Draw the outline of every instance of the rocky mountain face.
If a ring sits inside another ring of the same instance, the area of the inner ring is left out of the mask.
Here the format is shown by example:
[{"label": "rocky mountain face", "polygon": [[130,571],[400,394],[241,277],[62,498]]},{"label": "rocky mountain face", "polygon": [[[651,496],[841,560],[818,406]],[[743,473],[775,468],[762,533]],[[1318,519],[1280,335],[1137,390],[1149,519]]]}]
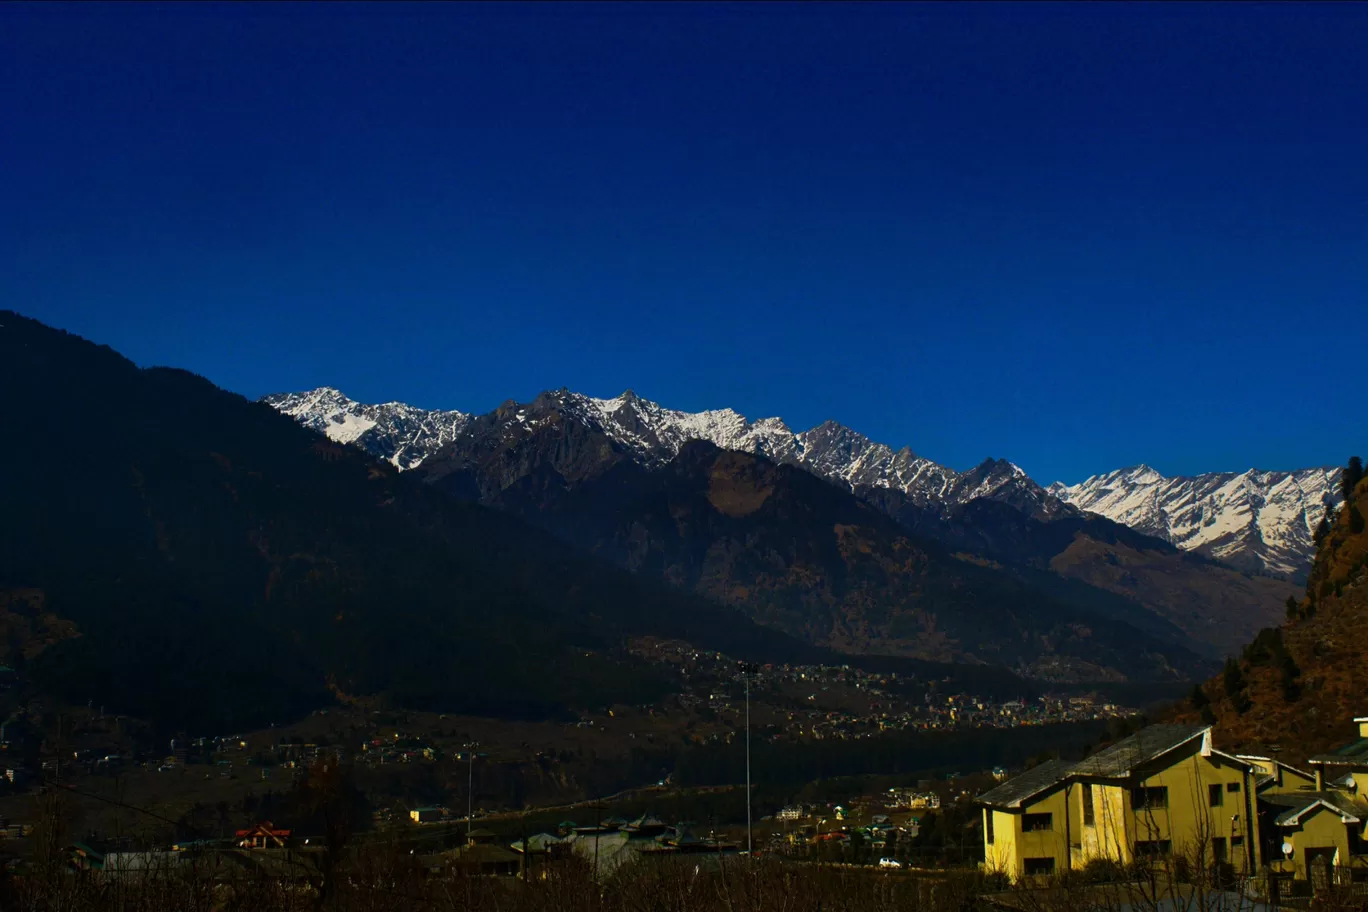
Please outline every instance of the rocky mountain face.
[{"label": "rocky mountain face", "polygon": [[[704,440],[720,448],[759,455],[779,463],[797,465],[903,518],[917,512],[920,533],[937,537],[954,531],[934,528],[964,504],[983,499],[1006,503],[1037,519],[1051,520],[1092,512],[1183,549],[1215,559],[1247,572],[1301,580],[1309,567],[1314,549],[1310,533],[1328,505],[1337,501],[1331,469],[1312,469],[1294,472],[1213,473],[1189,478],[1166,478],[1144,466],[1099,475],[1073,486],[1056,483],[1045,489],[1007,460],[990,459],[962,473],[903,449],[894,450],[834,421],[797,433],[777,417],[752,421],[729,408],[692,413],[667,408],[628,391],[612,399],[598,399],[562,389],[543,394],[540,401],[614,441],[629,458],[647,466],[667,463],[687,441]],[[473,417],[458,411],[428,411],[397,403],[365,406],[326,386],[309,392],[268,396],[264,401],[335,440],[354,443],[401,469],[412,469],[466,429]]]},{"label": "rocky mountain face", "polygon": [[1166,477],[1144,465],[1092,477],[1074,486],[1052,485],[1048,492],[1077,508],[1106,517],[1150,535],[1164,539],[1185,550],[1197,552],[1246,571],[1304,580],[1314,550],[1313,531],[1328,509],[1339,503],[1338,468],[1320,468],[1289,472],[1212,473],[1191,477]]},{"label": "rocky mountain face", "polygon": [[[625,441],[616,437],[622,428],[563,393],[546,393],[527,405],[511,403],[475,420],[458,439],[411,473],[451,495],[485,503],[540,526],[614,564],[732,605],[759,622],[818,645],[853,654],[874,653],[945,662],[980,662],[1002,666],[1036,677],[1080,680],[1173,678],[1203,664],[1183,631],[1133,601],[1091,589],[1087,595],[1049,592],[983,560],[958,557],[939,545],[910,535],[885,513],[805,469],[697,439],[681,443],[668,461],[639,458],[642,438],[660,441],[663,435],[643,421]],[[733,424],[737,437],[751,429]]]},{"label": "rocky mountain face", "polygon": [[306,392],[268,395],[263,401],[302,424],[338,442],[355,444],[402,470],[414,468],[442,446],[452,441],[472,417],[459,411],[427,410],[396,402],[372,405],[356,402],[329,386]]},{"label": "rocky mountain face", "polygon": [[[917,455],[907,447],[896,451],[832,420],[797,434],[778,417],[752,421],[729,408],[692,413],[670,409],[628,391],[612,399],[598,399],[563,389],[546,392],[525,407],[509,401],[495,413],[521,422],[550,408],[609,438],[631,459],[645,466],[661,465],[673,458],[686,443],[701,439],[722,449],[755,454],[779,463],[795,465],[854,491],[892,490],[920,507],[937,511],[980,498],[1001,500],[1042,518],[1077,512],[1045,490],[1009,461],[989,459],[967,472],[958,472]],[[355,444],[402,469],[414,468],[447,442],[456,438],[473,420],[466,413],[426,411],[397,403],[366,405],[353,401],[334,389],[326,387],[307,392],[266,396],[263,401],[332,439]]]},{"label": "rocky mountain face", "polygon": [[[628,392],[611,399],[595,399],[563,389],[544,393],[531,403],[508,402],[491,413],[464,421],[443,455],[443,466],[425,463],[463,497],[516,511],[525,518],[557,501],[564,486],[576,486],[624,461],[649,470],[667,465],[689,442],[706,442],[726,451],[747,453],[806,470],[878,508],[909,533],[1033,578],[1033,584],[1096,607],[1107,593],[1124,598],[1119,617],[1137,602],[1164,625],[1177,626],[1202,650],[1219,656],[1239,647],[1258,629],[1276,621],[1292,586],[1269,580],[1254,580],[1196,555],[1187,555],[1173,544],[1073,506],[1040,486],[1009,461],[989,459],[967,472],[956,472],[904,449],[896,451],[833,421],[796,434],[777,418],[752,422],[730,409],[691,413],[668,409]],[[334,409],[335,393],[317,391],[293,397],[297,417],[326,429],[352,426],[351,412]],[[381,458],[392,459],[398,434],[381,434],[383,423],[359,442]],[[531,433],[554,424],[557,434],[546,438]],[[312,399],[326,405],[311,410],[300,406]]]}]

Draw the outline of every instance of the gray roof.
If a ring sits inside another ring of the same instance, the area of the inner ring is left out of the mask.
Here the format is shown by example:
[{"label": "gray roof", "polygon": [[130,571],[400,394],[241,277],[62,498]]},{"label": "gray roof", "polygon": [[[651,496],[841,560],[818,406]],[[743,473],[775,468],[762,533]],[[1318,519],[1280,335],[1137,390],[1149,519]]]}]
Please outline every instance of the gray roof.
[{"label": "gray roof", "polygon": [[1309,762],[1314,763],[1331,765],[1368,766],[1368,738],[1361,738],[1331,752],[1310,758]]},{"label": "gray roof", "polygon": [[1163,724],[1152,725],[1074,765],[1073,772],[1081,776],[1122,777],[1130,775],[1135,769],[1201,735],[1210,729],[1210,725],[1191,725]]},{"label": "gray roof", "polygon": [[1137,768],[1200,736],[1210,729],[1210,725],[1177,725],[1165,724],[1151,726],[1077,763],[1050,761],[1027,771],[980,796],[977,801],[982,804],[1006,808],[1019,808],[1027,801],[1065,782],[1072,776],[1110,778],[1125,778]]},{"label": "gray roof", "polygon": [[1051,760],[1030,769],[1000,785],[979,797],[977,801],[986,805],[1010,808],[1019,808],[1028,800],[1065,782],[1071,773],[1073,765],[1065,761]]},{"label": "gray roof", "polygon": [[1368,808],[1361,807],[1348,796],[1337,792],[1325,791],[1323,792],[1303,792],[1267,795],[1260,798],[1262,802],[1283,809],[1274,820],[1276,824],[1282,826],[1296,825],[1304,815],[1321,804],[1334,813],[1351,818],[1353,822],[1361,822],[1368,814]]}]

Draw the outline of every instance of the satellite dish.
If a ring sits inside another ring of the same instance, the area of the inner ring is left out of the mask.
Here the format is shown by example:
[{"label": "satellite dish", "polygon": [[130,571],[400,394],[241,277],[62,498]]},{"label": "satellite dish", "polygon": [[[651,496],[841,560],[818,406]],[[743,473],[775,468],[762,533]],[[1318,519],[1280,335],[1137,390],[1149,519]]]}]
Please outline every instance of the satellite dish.
[{"label": "satellite dish", "polygon": [[1284,854],[1289,857],[1293,854],[1294,849],[1293,845],[1289,842],[1285,841],[1282,845],[1282,850]]}]

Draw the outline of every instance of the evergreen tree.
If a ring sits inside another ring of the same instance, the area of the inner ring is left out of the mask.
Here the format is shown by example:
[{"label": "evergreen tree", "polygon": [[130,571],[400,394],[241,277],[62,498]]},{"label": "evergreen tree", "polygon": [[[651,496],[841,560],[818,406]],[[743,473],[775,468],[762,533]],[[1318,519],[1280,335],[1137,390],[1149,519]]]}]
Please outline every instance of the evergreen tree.
[{"label": "evergreen tree", "polygon": [[1286,615],[1289,620],[1293,620],[1297,618],[1299,611],[1299,604],[1297,600],[1294,596],[1289,596],[1286,601]]},{"label": "evergreen tree", "polygon": [[1363,516],[1355,504],[1350,504],[1348,508],[1349,512],[1350,531],[1355,534],[1363,533],[1365,526],[1365,522]]},{"label": "evergreen tree", "polygon": [[1359,481],[1363,478],[1364,472],[1362,459],[1358,456],[1354,456],[1349,459],[1348,464],[1342,472],[1342,494],[1345,502],[1352,502],[1353,492]]},{"label": "evergreen tree", "polygon": [[1318,547],[1329,533],[1330,529],[1329,511],[1322,518],[1315,528],[1313,535],[1313,541]]},{"label": "evergreen tree", "polygon": [[1193,687],[1190,697],[1191,705],[1196,709],[1201,709],[1208,706],[1210,702],[1203,689],[1199,683]]},{"label": "evergreen tree", "polygon": [[1283,653],[1281,665],[1281,688],[1284,699],[1289,702],[1295,701],[1300,695],[1300,686],[1298,682],[1301,672],[1300,668],[1290,654]]},{"label": "evergreen tree", "polygon": [[1226,695],[1234,700],[1245,687],[1245,681],[1237,658],[1231,657],[1226,660],[1223,672],[1223,682]]}]

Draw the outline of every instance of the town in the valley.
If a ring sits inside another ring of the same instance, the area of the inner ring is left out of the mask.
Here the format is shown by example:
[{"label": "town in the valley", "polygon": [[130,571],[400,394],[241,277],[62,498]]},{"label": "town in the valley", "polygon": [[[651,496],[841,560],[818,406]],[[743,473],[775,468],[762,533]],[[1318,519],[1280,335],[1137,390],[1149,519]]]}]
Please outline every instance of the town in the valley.
[{"label": "town in the valley", "polygon": [[[565,722],[516,724],[359,706],[322,710],[294,725],[234,735],[177,735],[160,751],[144,743],[136,722],[91,708],[54,718],[37,702],[12,714],[0,727],[5,792],[0,798],[0,849],[12,865],[22,865],[55,795],[64,803],[69,866],[121,877],[171,868],[207,854],[277,873],[281,857],[308,860],[320,851],[318,826],[297,798],[315,776],[342,769],[369,799],[365,817],[354,822],[353,849],[398,839],[426,869],[515,878],[578,858],[605,877],[622,866],[689,854],[716,865],[732,855],[895,872],[979,869],[1020,883],[1104,863],[1123,865],[1192,853],[1233,879],[1261,878],[1262,888],[1291,901],[1323,884],[1368,884],[1368,716],[1345,719],[1346,745],[1298,764],[1277,748],[1229,753],[1210,724],[1144,724],[1138,712],[1094,697],[1051,695],[1009,701],[915,687],[916,699],[904,698],[897,676],[838,666],[747,666],[678,644],[651,645],[680,671],[683,690],[658,706],[615,706]],[[1126,735],[1076,762],[1040,755],[1021,765],[924,771],[900,777],[856,776],[784,791],[768,787],[762,763],[747,769],[752,784],[681,782],[663,767],[658,781],[612,783],[613,793],[590,795],[549,785],[627,754],[637,759],[682,737],[701,751],[854,741],[849,750],[906,732],[938,736],[1100,723]]]}]

